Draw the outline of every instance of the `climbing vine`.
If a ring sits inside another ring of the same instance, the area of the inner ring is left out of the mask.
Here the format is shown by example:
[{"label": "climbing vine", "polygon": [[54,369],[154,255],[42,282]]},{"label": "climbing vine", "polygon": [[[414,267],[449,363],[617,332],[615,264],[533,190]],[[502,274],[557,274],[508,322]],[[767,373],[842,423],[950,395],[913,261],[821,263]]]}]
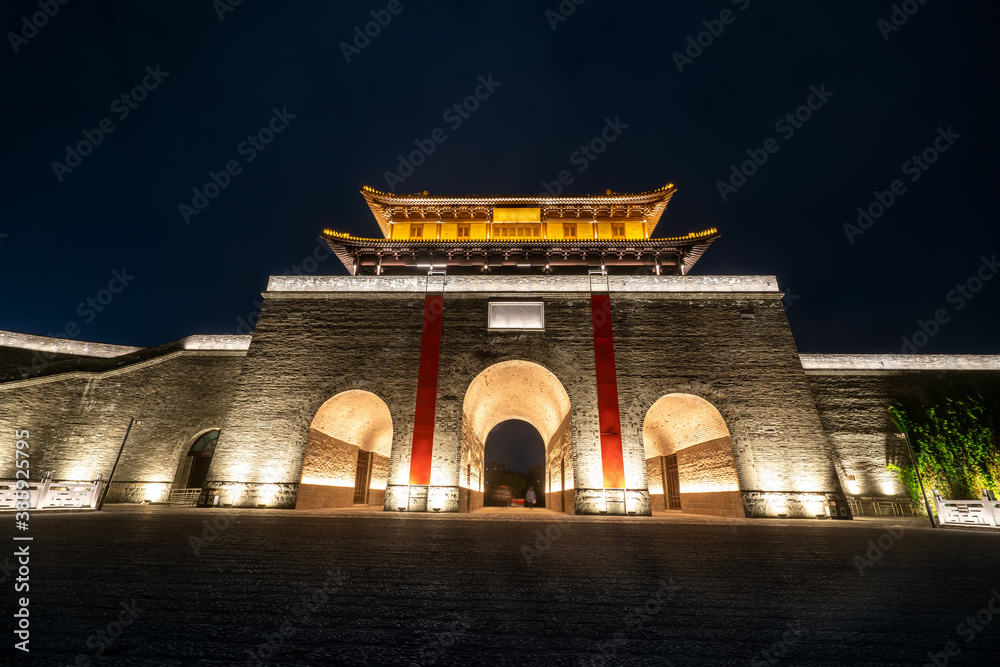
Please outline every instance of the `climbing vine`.
[{"label": "climbing vine", "polygon": [[[974,499],[980,497],[982,487],[989,489],[1000,498],[1000,451],[992,416],[980,395],[967,395],[959,398],[946,398],[933,406],[905,407],[899,403],[890,407],[889,412],[897,428],[909,433],[919,471],[929,496],[936,489],[944,499]],[[912,464],[907,462],[902,465],[889,465],[890,469],[897,472],[915,501],[922,503],[919,488]]]}]

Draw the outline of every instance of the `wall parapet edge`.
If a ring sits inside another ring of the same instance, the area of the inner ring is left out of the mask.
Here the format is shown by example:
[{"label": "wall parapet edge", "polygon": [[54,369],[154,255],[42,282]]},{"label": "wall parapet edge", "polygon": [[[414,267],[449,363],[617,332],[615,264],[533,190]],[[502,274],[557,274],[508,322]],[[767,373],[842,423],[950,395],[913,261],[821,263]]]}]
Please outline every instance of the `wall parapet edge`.
[{"label": "wall parapet edge", "polygon": [[[744,275],[728,276],[626,276],[607,275],[606,288],[611,292],[739,293],[780,293],[776,277]],[[404,292],[425,293],[428,288],[427,276],[270,276],[267,288],[267,293],[326,292]],[[458,275],[445,277],[444,292],[576,292],[589,293],[591,289],[591,276],[585,275],[479,276]]]},{"label": "wall parapet edge", "polygon": [[919,370],[926,371],[943,370],[1000,371],[1000,355],[936,354],[799,354],[803,369],[807,371],[884,370]]}]

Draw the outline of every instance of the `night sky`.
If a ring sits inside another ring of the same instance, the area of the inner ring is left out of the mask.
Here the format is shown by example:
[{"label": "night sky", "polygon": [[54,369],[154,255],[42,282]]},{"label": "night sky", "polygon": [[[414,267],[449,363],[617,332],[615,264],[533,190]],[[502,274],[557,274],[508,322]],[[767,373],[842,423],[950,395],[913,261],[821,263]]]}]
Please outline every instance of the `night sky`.
[{"label": "night sky", "polygon": [[539,432],[530,423],[517,419],[512,419],[497,424],[490,432],[485,442],[485,463],[499,462],[505,465],[508,471],[518,472],[527,475],[533,465],[545,465],[545,444]]},{"label": "night sky", "polygon": [[[1000,6],[992,2],[902,2],[915,13],[895,15],[892,2],[791,3],[735,2],[561,2],[536,3],[407,2],[364,2],[240,3],[69,2],[37,30],[21,20],[39,11],[37,3],[18,0],[4,5],[2,201],[0,263],[4,297],[0,329],[63,336],[69,323],[79,339],[150,347],[196,333],[234,333],[257,306],[269,275],[287,273],[313,254],[322,227],[375,236],[379,230],[359,193],[362,184],[389,190],[386,174],[439,127],[448,137],[395,190],[399,192],[537,194],[564,169],[574,177],[567,193],[637,192],[675,183],[679,187],[656,233],[670,236],[715,226],[724,234],[694,269],[695,274],[775,274],[786,291],[790,323],[802,352],[899,352],[902,339],[942,308],[948,317],[921,353],[998,353],[997,318],[1000,280],[985,283],[969,300],[949,291],[993,270],[982,264],[1000,252],[994,203],[997,177],[996,70]],[[239,171],[196,216],[179,211],[232,160]],[[897,181],[902,188],[881,216],[850,239],[844,228]],[[117,270],[128,283],[99,313],[77,306],[107,287]],[[572,155],[611,122],[617,137],[593,160]],[[736,187],[720,194],[720,183],[753,154],[768,158]],[[492,92],[465,118],[446,112],[480,87],[480,76]],[[242,143],[271,122],[277,109],[281,129],[261,151]],[[374,13],[388,22],[377,35],[344,52]],[[944,151],[922,169],[911,162],[940,137]],[[66,151],[85,139],[84,131],[101,142],[78,161]],[[332,257],[319,265],[317,273],[345,273]],[[120,100],[145,80],[142,102]],[[811,101],[803,122],[783,119]]]}]

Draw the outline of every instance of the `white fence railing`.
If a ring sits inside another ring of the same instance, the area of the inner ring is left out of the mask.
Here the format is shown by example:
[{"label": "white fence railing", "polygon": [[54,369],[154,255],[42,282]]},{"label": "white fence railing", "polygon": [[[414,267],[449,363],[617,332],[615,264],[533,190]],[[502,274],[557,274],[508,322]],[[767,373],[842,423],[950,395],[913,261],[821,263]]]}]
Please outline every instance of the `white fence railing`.
[{"label": "white fence railing", "polygon": [[96,509],[103,485],[100,474],[97,480],[88,482],[53,480],[48,473],[41,482],[28,482],[26,488],[18,489],[16,480],[0,480],[0,510],[15,510],[18,502],[28,499],[28,509],[34,510],[55,508],[66,509]]},{"label": "white fence railing", "polygon": [[196,507],[202,491],[202,488],[186,488],[184,489],[177,489],[171,490],[169,498],[169,507]]},{"label": "white fence railing", "polygon": [[978,500],[946,500],[941,498],[935,490],[934,495],[934,500],[937,511],[939,524],[943,526],[963,526],[989,528],[1000,528],[1000,501],[995,500],[984,490],[982,497]]}]

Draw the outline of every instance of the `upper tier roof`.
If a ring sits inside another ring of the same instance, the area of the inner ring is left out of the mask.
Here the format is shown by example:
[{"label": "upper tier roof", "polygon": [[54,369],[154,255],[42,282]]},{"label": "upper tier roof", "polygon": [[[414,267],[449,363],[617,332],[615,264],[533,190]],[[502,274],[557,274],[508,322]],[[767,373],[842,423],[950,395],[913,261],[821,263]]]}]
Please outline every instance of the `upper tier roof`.
[{"label": "upper tier roof", "polygon": [[599,217],[606,219],[635,219],[640,216],[645,221],[647,233],[651,236],[670,199],[677,190],[672,183],[653,191],[627,194],[608,191],[604,194],[555,196],[541,195],[512,195],[508,196],[488,195],[430,195],[426,192],[415,194],[397,194],[381,192],[365,185],[361,191],[374,215],[384,236],[391,236],[390,226],[393,221],[418,219],[428,220],[461,220],[465,218],[483,218],[492,222],[494,207],[515,207],[540,208],[542,220],[565,219],[593,220]]}]

